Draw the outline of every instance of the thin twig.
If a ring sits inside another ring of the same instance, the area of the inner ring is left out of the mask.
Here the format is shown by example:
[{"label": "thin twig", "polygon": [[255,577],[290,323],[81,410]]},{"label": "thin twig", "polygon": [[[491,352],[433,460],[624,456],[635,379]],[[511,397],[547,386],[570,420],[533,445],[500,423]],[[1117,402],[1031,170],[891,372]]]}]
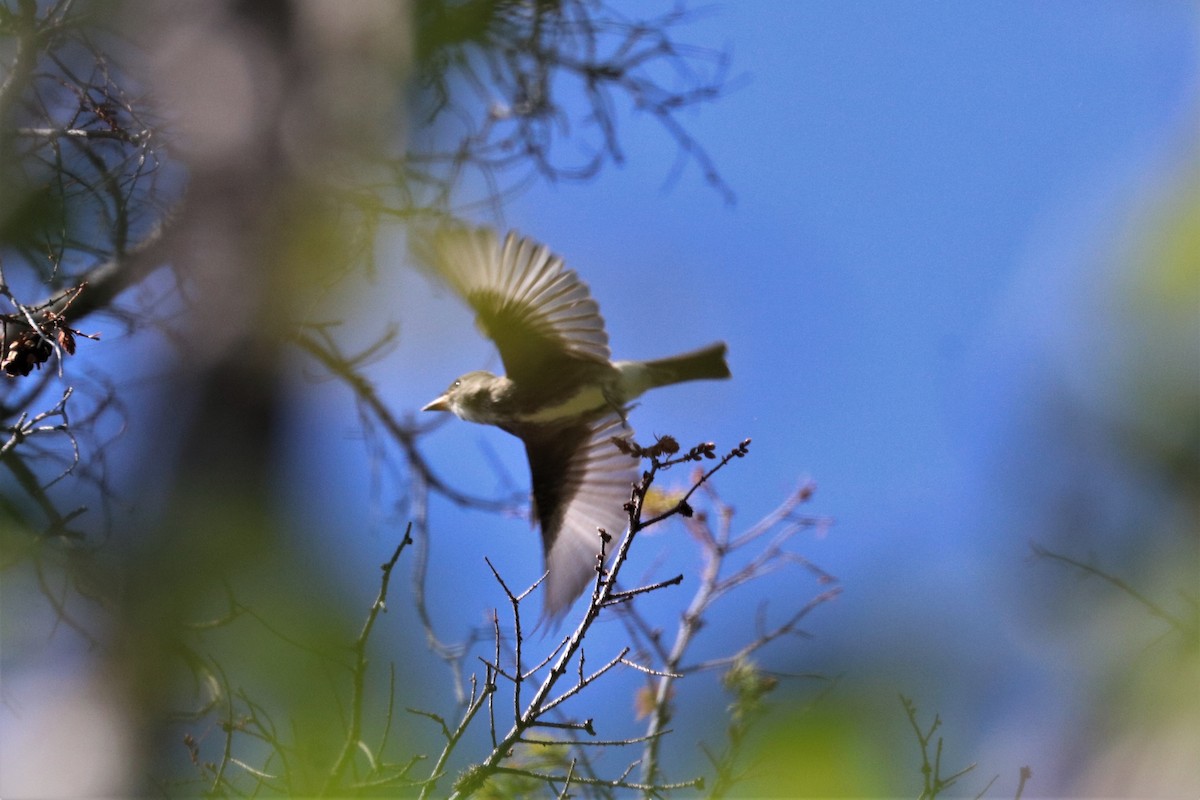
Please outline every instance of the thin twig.
[{"label": "thin twig", "polygon": [[352,673],[352,686],[351,717],[343,747],[327,780],[324,793],[328,794],[340,784],[356,750],[361,744],[363,719],[363,706],[365,694],[365,679],[367,667],[366,648],[379,613],[386,610],[386,601],[392,572],[400,556],[406,547],[412,544],[411,531],[412,526],[410,522],[401,541],[396,547],[390,559],[381,566],[380,586],[375,600],[372,604],[359,635],[353,646],[354,662]]}]

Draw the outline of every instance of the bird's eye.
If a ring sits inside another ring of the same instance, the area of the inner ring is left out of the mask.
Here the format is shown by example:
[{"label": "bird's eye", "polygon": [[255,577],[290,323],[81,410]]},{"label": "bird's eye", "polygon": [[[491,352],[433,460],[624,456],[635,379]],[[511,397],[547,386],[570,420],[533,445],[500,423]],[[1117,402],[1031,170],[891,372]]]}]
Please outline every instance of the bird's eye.
[{"label": "bird's eye", "polygon": [[461,386],[461,380],[456,380],[452,383],[453,388],[457,388]]}]

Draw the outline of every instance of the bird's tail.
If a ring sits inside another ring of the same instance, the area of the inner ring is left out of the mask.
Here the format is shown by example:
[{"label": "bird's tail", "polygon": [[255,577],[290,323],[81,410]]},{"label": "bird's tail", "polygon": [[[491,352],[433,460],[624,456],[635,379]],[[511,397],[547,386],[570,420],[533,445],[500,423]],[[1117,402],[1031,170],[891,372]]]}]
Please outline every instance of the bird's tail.
[{"label": "bird's tail", "polygon": [[723,342],[717,342],[698,350],[666,358],[644,362],[645,378],[649,388],[696,380],[715,379],[728,379],[731,375],[726,359],[727,345]]}]

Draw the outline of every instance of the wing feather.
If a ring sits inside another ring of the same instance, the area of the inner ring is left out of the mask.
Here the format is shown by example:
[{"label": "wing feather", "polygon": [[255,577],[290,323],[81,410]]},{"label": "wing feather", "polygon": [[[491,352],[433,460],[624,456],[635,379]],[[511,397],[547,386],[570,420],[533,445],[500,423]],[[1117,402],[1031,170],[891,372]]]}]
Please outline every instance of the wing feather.
[{"label": "wing feather", "polygon": [[629,499],[632,485],[639,478],[638,461],[621,452],[611,441],[613,436],[629,436],[631,432],[618,415],[612,414],[590,424],[581,424],[565,430],[518,432],[526,445],[532,476],[535,509],[541,526],[548,575],[544,597],[545,618],[559,618],[595,577],[596,558],[601,548],[597,528],[603,528],[615,538],[608,552],[612,553],[620,536],[628,525],[624,505]]},{"label": "wing feather", "polygon": [[536,381],[557,370],[569,370],[574,362],[608,363],[611,354],[601,313],[586,284],[548,247],[510,231],[501,242],[492,228],[445,227],[415,236],[414,249],[420,260],[431,268],[475,309],[480,327],[496,343],[508,374],[515,382]]}]

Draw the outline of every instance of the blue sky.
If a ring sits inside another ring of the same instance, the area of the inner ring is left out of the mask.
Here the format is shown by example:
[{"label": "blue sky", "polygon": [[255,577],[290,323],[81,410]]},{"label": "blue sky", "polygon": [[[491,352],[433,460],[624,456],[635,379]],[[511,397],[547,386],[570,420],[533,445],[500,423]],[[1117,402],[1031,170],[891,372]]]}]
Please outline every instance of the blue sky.
[{"label": "blue sky", "polygon": [[[1165,631],[1125,597],[1029,557],[1032,540],[1114,567],[1167,606],[1197,580],[1195,544],[1172,550],[1156,511],[1172,508],[1151,474],[1130,474],[1095,433],[1124,418],[1135,378],[1163,369],[1200,395],[1200,336],[1174,353],[1182,362],[1128,364],[1139,353],[1121,302],[1135,279],[1137,241],[1180,185],[1200,185],[1200,10],[1194,2],[827,2],[733,0],[711,5],[675,33],[679,41],[731,53],[730,91],[715,102],[679,114],[738,198],[729,205],[691,162],[672,180],[678,146],[654,121],[621,110],[619,130],[626,162],[586,184],[538,185],[478,222],[514,227],[549,244],[592,286],[617,358],[654,358],[724,339],[734,380],[673,387],[648,394],[630,418],[644,440],[669,432],[686,444],[712,439],[723,450],[750,436],[751,454],[721,474],[716,484],[744,527],[774,508],[804,480],[817,484],[808,512],[833,520],[827,531],[797,536],[793,549],[839,578],[845,593],[805,621],[812,638],[779,643],[760,657],[769,670],[840,677],[825,707],[857,711],[895,792],[917,794],[916,750],[896,697],[901,691],[943,719],[950,764],[981,763],[972,796],[993,773],[1002,775],[990,796],[1013,796],[1019,765],[1033,767],[1032,795],[1149,793],[1145,771],[1164,776],[1198,756],[1194,720],[1177,741],[1148,740],[1152,757],[1106,760],[1124,783],[1103,781],[1104,746],[1129,732],[1104,714],[1110,699],[1137,697],[1138,676],[1152,682]],[[347,391],[336,382],[310,382],[312,364],[297,354],[294,415],[280,455],[279,505],[299,543],[295,564],[340,578],[328,608],[365,610],[406,519],[391,473],[374,474]],[[412,414],[462,371],[500,366],[462,303],[409,267],[399,234],[381,242],[378,283],[323,315],[344,318],[347,351],[398,323],[400,344],[370,374],[394,410]],[[458,510],[434,498],[430,603],[442,637],[455,640],[505,601],[482,560],[487,555],[515,587],[533,581],[542,571],[541,541],[525,519]],[[115,474],[133,474],[139,515],[154,516],[158,479],[135,466],[147,441],[169,447],[178,409],[160,395],[171,346],[99,320],[111,349],[82,344],[75,360],[133,381],[122,399],[146,411],[108,453]],[[497,430],[449,420],[423,443],[440,473],[473,495],[520,494],[529,483],[521,445]],[[57,676],[95,664],[80,640],[21,629],[30,662],[6,677],[13,697],[53,698],[46,721],[95,702],[91,673],[62,693]],[[744,643],[754,612],[765,599],[776,619],[824,588],[802,569],[771,576],[728,598],[697,642],[697,656],[721,655]],[[389,612],[375,632],[376,666],[392,660],[430,694],[414,704],[450,713],[445,670],[429,654],[396,580]],[[698,559],[682,529],[668,526],[641,541],[633,568],[689,576],[655,612],[665,624],[689,598]],[[682,686],[672,753],[694,755],[696,739],[718,739],[727,700],[710,676]],[[628,718],[637,676],[623,676],[600,692],[603,736],[634,734],[605,727]],[[795,679],[781,693],[783,723],[796,718],[822,685]],[[40,729],[7,712],[0,719],[34,753],[45,739]],[[626,637],[607,624],[590,641],[589,660],[619,649]],[[102,722],[69,731],[81,740],[102,741],[114,732]],[[22,622],[55,619],[39,600]],[[629,2],[630,13],[671,7]],[[1169,704],[1155,687],[1146,705]]]},{"label": "blue sky", "polygon": [[[627,164],[586,185],[539,186],[506,206],[504,223],[551,244],[588,281],[605,315],[616,357],[656,357],[724,338],[729,344],[732,382],[671,388],[646,397],[631,419],[639,431],[730,445],[752,436],[752,456],[723,474],[718,484],[746,524],[769,510],[805,477],[819,486],[811,511],[837,520],[828,536],[798,539],[797,549],[842,579],[846,595],[811,618],[816,640],[774,651],[768,662],[784,670],[875,675],[864,663],[887,663],[896,685],[956,730],[962,761],[976,759],[1011,782],[1018,763],[1034,763],[1050,793],[1072,785],[1069,758],[1053,754],[1088,702],[1069,663],[1042,654],[1021,595],[1051,577],[1027,556],[1042,516],[1025,507],[1054,476],[1034,471],[1040,445],[1029,419],[1076,372],[1103,386],[1087,348],[1102,343],[1100,301],[1143,202],[1176,176],[1198,131],[1198,14],[1192,3],[834,3],[741,2],[715,6],[681,31],[681,39],[733,53],[734,89],[719,101],[681,116],[738,197],[732,206],[704,184],[694,164],[666,187],[676,147],[649,119],[622,119]],[[416,409],[461,371],[498,365],[461,304],[412,273],[399,273],[379,311],[401,319],[401,345],[379,376],[396,407]],[[435,562],[447,603],[483,607],[500,601],[481,563],[485,551],[523,581],[540,571],[539,544],[523,521],[460,514],[434,506]],[[502,434],[454,421],[428,441],[432,457],[466,489],[495,492],[494,457],[520,488],[526,479],[520,446]],[[762,596],[803,598],[816,589],[781,575],[732,605],[724,621],[737,627]],[[677,531],[654,541],[687,569],[686,539]],[[462,592],[482,586],[482,600]]]},{"label": "blue sky", "polygon": [[[1165,183],[1194,146],[1198,117],[1198,13],[1193,3],[1122,4],[1011,2],[900,4],[741,2],[714,7],[681,32],[685,42],[731,49],[735,89],[719,101],[682,116],[738,197],[732,206],[705,185],[693,163],[665,186],[677,149],[649,120],[623,119],[626,164],[585,185],[539,186],[506,206],[504,222],[552,245],[593,286],[618,357],[652,357],[725,338],[734,380],[678,387],[649,395],[631,417],[639,431],[728,444],[754,437],[751,458],[722,474],[719,486],[746,524],[766,512],[805,476],[818,483],[812,510],[837,521],[826,538],[799,540],[797,549],[842,579],[847,593],[811,619],[816,639],[769,657],[775,667],[856,675],[856,663],[887,663],[897,686],[957,727],[959,755],[1013,778],[1018,758],[1041,769],[1043,793],[1067,790],[1071,767],[1054,756],[1086,703],[1064,687],[1081,676],[1065,661],[1025,652],[1030,612],[1017,601],[1023,586],[1046,581],[1045,568],[1028,560],[1028,542],[1041,532],[1018,473],[1038,456],[1022,419],[1055,391],[1049,376],[1090,367],[1077,346],[1091,338],[1112,258],[1143,199]],[[414,275],[401,276],[402,343],[389,367],[389,389],[400,407],[415,408],[465,369],[496,366],[465,310]],[[497,487],[489,464],[461,453],[495,451],[518,486],[525,479],[519,445],[497,433],[456,422],[430,440],[431,453],[461,484],[484,492]],[[535,577],[536,538],[511,520],[511,534],[469,533],[449,547],[504,549],[517,573]],[[782,576],[729,612],[735,625],[762,594],[785,602],[797,582]],[[1021,732],[1023,748],[994,731]],[[488,589],[484,572],[465,582]]]}]

